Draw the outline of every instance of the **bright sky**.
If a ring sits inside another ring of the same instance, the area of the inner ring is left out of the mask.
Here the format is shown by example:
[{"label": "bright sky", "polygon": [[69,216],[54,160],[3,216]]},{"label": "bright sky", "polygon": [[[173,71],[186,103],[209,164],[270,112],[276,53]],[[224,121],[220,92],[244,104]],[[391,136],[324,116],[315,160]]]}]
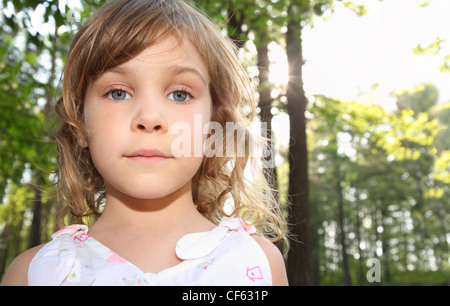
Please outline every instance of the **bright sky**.
[{"label": "bright sky", "polygon": [[[363,93],[369,92],[373,84],[380,84],[379,88],[375,93],[375,100],[391,110],[395,102],[388,94],[394,90],[409,89],[421,83],[432,82],[440,89],[440,102],[450,101],[450,73],[440,73],[439,68],[443,61],[443,55],[450,54],[450,0],[431,0],[427,7],[418,7],[425,0],[368,0],[363,2],[369,12],[364,17],[359,17],[340,3],[337,3],[335,12],[328,15],[325,21],[317,17],[313,28],[305,30],[303,34],[303,45],[306,62],[304,69],[305,90],[308,95],[322,94],[343,100],[354,100]],[[444,39],[442,56],[425,55],[419,56],[413,54],[413,48],[420,44],[426,46],[434,42],[437,37]]]},{"label": "bright sky", "polygon": [[[450,54],[450,0],[429,0],[430,4],[424,8],[418,6],[426,0],[366,0],[362,1],[368,11],[367,15],[360,17],[337,2],[334,12],[327,15],[325,19],[316,18],[313,28],[303,30],[303,50],[306,63],[303,68],[304,86],[307,95],[321,94],[341,100],[366,100],[374,84],[380,84],[377,90],[370,95],[376,103],[383,105],[387,110],[395,110],[395,100],[390,93],[395,90],[410,89],[422,83],[433,82],[438,88],[440,93],[439,102],[450,102],[450,73],[440,73],[439,68],[443,63],[444,55]],[[275,65],[271,66],[270,81],[286,84],[288,71],[286,57],[280,46],[271,44],[271,61],[275,61]],[[287,145],[289,138],[289,122],[287,114],[280,113],[274,118],[273,125],[278,145]],[[417,45],[428,46],[438,37],[446,41],[440,45],[443,49],[441,56],[425,55],[414,55],[413,50]],[[277,159],[278,164],[283,160]]]}]

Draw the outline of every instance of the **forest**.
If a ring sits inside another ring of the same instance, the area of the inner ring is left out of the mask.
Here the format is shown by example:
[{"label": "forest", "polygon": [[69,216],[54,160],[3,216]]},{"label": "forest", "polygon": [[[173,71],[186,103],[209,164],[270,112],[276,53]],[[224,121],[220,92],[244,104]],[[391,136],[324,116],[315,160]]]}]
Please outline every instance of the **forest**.
[{"label": "forest", "polygon": [[[351,286],[424,285],[450,285],[450,248],[450,101],[438,102],[439,88],[426,80],[410,88],[400,88],[391,94],[396,108],[387,111],[369,92],[364,99],[344,100],[330,96],[305,92],[302,69],[304,63],[302,32],[324,16],[331,16],[338,3],[358,16],[370,14],[363,1],[317,0],[191,0],[195,5],[219,25],[240,49],[239,55],[257,85],[258,115],[260,121],[267,123],[270,148],[276,156],[276,166],[266,169],[272,174],[270,183],[278,192],[277,196],[290,226],[291,245],[285,259],[290,285]],[[61,94],[61,77],[70,41],[80,26],[106,0],[2,0],[0,6],[0,278],[17,255],[29,248],[51,240],[50,235],[59,229],[58,216],[60,210],[54,192],[57,151],[49,133],[55,122],[54,104]],[[441,49],[443,40],[438,38],[433,43],[419,42],[410,49],[417,57],[429,54],[441,58],[440,72],[450,74],[450,55]],[[274,82],[270,75],[274,45],[278,46],[289,64],[287,82]],[[276,120],[285,122],[289,131],[276,129]],[[437,0],[420,1],[424,7]]]}]

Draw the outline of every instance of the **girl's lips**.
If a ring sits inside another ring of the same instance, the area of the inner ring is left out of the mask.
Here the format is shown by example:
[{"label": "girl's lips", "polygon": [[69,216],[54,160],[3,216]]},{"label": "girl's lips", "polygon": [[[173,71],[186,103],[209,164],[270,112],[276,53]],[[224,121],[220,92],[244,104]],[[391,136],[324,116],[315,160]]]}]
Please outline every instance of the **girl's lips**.
[{"label": "girl's lips", "polygon": [[137,162],[154,163],[161,162],[170,159],[171,157],[156,149],[140,149],[124,156],[129,159]]},{"label": "girl's lips", "polygon": [[127,156],[128,159],[131,160],[138,162],[145,163],[156,163],[168,160],[170,158],[158,156]]}]

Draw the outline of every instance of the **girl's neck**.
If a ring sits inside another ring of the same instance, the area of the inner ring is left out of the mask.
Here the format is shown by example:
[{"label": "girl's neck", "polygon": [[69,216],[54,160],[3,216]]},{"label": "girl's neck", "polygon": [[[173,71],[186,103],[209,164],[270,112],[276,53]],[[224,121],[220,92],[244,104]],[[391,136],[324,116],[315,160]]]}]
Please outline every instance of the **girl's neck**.
[{"label": "girl's neck", "polygon": [[113,229],[117,230],[124,229],[130,230],[135,229],[147,231],[160,231],[161,227],[165,229],[170,228],[174,229],[187,226],[191,227],[195,224],[201,227],[211,227],[212,223],[207,220],[198,212],[192,199],[191,184],[188,183],[177,191],[165,197],[156,199],[137,199],[126,195],[112,188],[106,187],[106,204],[102,215],[92,227],[96,229]]}]

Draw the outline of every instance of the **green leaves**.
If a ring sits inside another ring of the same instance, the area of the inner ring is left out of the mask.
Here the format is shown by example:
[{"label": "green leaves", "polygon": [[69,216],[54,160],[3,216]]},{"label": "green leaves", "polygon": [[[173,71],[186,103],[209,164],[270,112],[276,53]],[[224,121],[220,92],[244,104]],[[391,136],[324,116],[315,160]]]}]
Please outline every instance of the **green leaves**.
[{"label": "green leaves", "polygon": [[[385,269],[398,279],[406,269],[422,271],[431,269],[426,254],[432,252],[438,270],[447,268],[448,255],[446,239],[447,231],[446,221],[449,216],[450,152],[448,147],[439,148],[440,141],[438,135],[450,131],[444,122],[448,122],[449,102],[437,106],[432,84],[426,84],[396,94],[397,101],[403,108],[390,114],[379,106],[368,102],[342,101],[322,96],[315,96],[310,102],[309,142],[312,195],[312,207],[319,208],[314,216],[318,234],[320,254],[338,253],[340,241],[334,241],[338,198],[344,198],[344,225],[351,254],[357,258],[367,258],[378,249],[383,251]],[[323,277],[332,272],[330,258],[319,254],[322,264],[320,268],[327,272]],[[358,269],[358,262],[354,261],[352,269]],[[409,250],[414,250],[414,261],[412,257]]]},{"label": "green leaves", "polygon": [[353,3],[355,2],[349,1],[343,1],[344,6],[356,13],[359,16],[363,16],[367,14],[367,11],[364,5]]},{"label": "green leaves", "polygon": [[[446,150],[448,151],[443,151],[437,158],[434,164],[433,175],[434,178],[439,181],[443,184],[448,185],[450,184],[450,150]],[[441,197],[443,196],[443,193],[440,193]],[[447,188],[446,192],[447,194],[448,192],[448,188]],[[444,192],[443,188],[440,192]]]},{"label": "green leaves", "polygon": [[418,44],[417,47],[414,48],[413,51],[415,55],[422,55],[426,54],[439,55],[441,49],[441,45],[444,40],[443,40],[438,37],[436,40],[427,46],[422,46],[422,44]]},{"label": "green leaves", "polygon": [[418,44],[414,49],[413,47],[413,51],[415,55],[423,55],[430,54],[435,56],[442,57],[442,64],[440,67],[440,72],[445,73],[446,73],[450,72],[450,54],[443,55],[442,53],[442,49],[441,44],[445,41],[437,37],[434,42],[433,42],[428,45],[424,46],[421,45],[423,44]]}]

